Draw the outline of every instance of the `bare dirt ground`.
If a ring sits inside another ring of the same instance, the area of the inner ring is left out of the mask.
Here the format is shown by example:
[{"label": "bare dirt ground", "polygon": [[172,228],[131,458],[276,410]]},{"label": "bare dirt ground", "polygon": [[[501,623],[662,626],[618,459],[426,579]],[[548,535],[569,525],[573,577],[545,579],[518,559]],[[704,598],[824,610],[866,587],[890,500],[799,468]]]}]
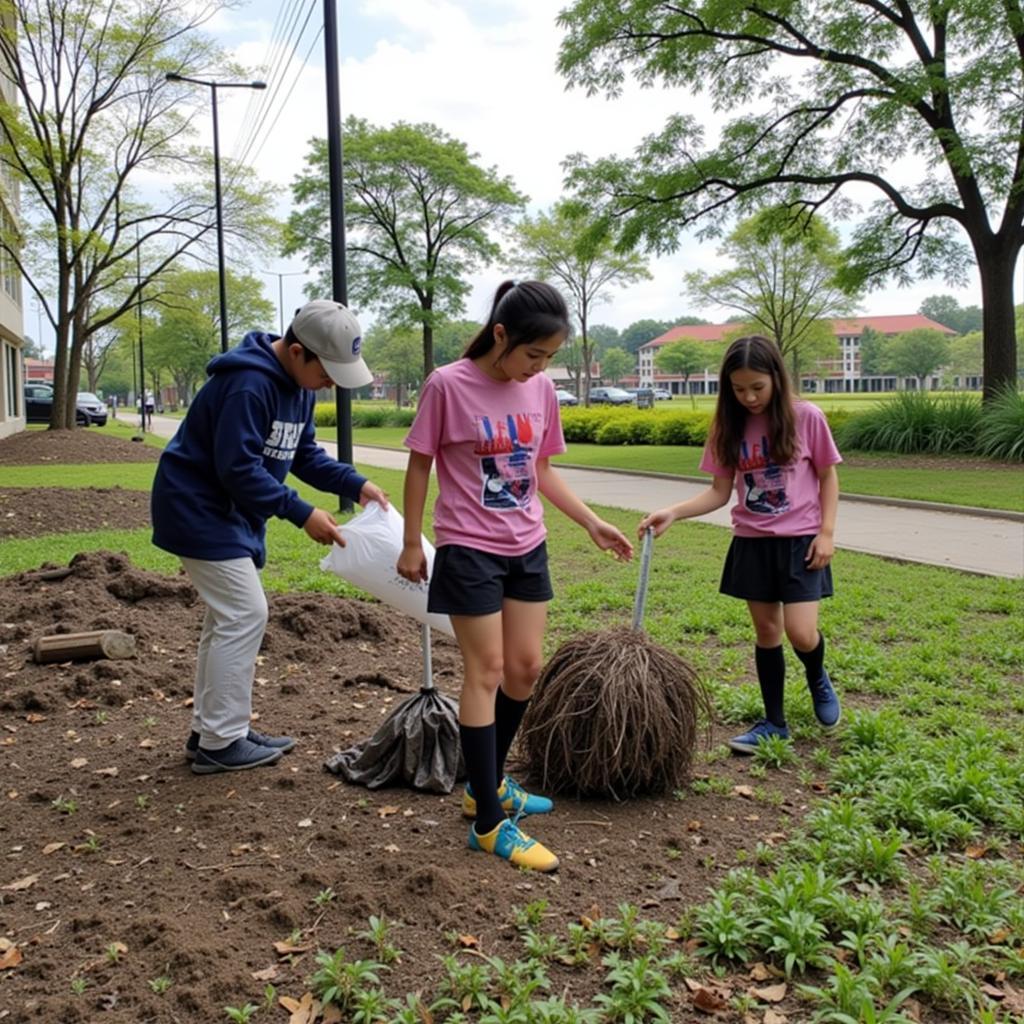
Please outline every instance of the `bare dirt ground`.
[{"label": "bare dirt ground", "polygon": [[[437,997],[441,955],[521,957],[523,948],[513,925],[513,907],[547,900],[547,929],[564,937],[566,923],[615,913],[619,903],[641,906],[644,917],[671,925],[758,842],[781,842],[812,798],[787,771],[755,785],[773,798],[757,800],[746,760],[715,764],[722,792],[614,802],[560,800],[553,815],[527,822],[528,829],[561,855],[562,867],[551,877],[515,871],[499,859],[468,851],[458,792],[445,796],[395,789],[373,792],[346,784],[323,769],[330,754],[373,732],[386,713],[420,686],[421,658],[418,626],[380,604],[317,594],[274,595],[255,685],[256,728],[297,736],[300,745],[275,765],[254,771],[199,777],[191,774],[182,749],[189,727],[193,661],[203,608],[186,578],[143,572],[114,552],[77,555],[63,579],[35,569],[0,581],[0,1021],[51,1024],[223,1021],[225,1007],[261,1002],[266,984],[297,1001],[307,991],[317,949],[345,948],[350,959],[373,956],[373,946],[360,936],[372,914],[397,922],[392,938],[404,955],[380,979],[389,995]],[[30,656],[39,635],[103,628],[123,629],[136,637],[136,657],[39,666]],[[0,442],[0,464],[19,446],[62,462],[84,461],[80,431]],[[551,991],[586,1001],[602,984],[599,953],[588,968],[550,965]],[[68,506],[68,494],[20,489],[20,508],[40,511],[15,519],[26,531]],[[435,682],[446,693],[457,694],[461,661],[452,640],[435,635]],[[78,531],[108,522],[124,494],[90,495],[72,517]],[[681,982],[673,1000],[672,1021],[707,1020]],[[737,994],[758,983],[745,974],[720,978],[720,990]],[[91,435],[87,441],[96,461],[116,460],[107,438]],[[126,525],[145,525],[145,509],[120,505]],[[287,1012],[277,1005],[256,1019],[286,1021]],[[121,449],[149,457],[147,448],[115,441]],[[162,995],[149,984],[160,977],[172,982]],[[724,1010],[715,1019],[741,1022],[742,1014]],[[802,1019],[788,999],[777,1008]]]}]

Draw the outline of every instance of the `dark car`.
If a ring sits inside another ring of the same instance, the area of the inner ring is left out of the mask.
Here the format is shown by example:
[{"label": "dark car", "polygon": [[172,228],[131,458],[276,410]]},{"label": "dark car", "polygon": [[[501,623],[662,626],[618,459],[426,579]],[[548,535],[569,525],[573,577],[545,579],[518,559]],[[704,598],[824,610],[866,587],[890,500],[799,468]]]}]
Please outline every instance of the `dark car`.
[{"label": "dark car", "polygon": [[631,403],[636,400],[636,396],[621,388],[615,387],[595,387],[590,390],[589,395],[591,404],[605,404],[622,405]]},{"label": "dark car", "polygon": [[556,396],[560,406],[574,406],[578,404],[578,398],[570,392],[559,387],[556,391]]},{"label": "dark car", "polygon": [[78,411],[84,412],[88,420],[88,424],[100,426],[106,425],[108,413],[105,403],[93,393],[85,392],[78,392],[76,402]]},{"label": "dark car", "polygon": [[[24,387],[25,410],[26,422],[31,423],[46,423],[50,421],[53,399],[53,387],[46,383],[27,383]],[[76,425],[87,426],[93,421],[90,414],[82,405],[80,394],[76,403]],[[104,407],[102,420],[94,420],[99,426],[106,423],[106,411]]]}]

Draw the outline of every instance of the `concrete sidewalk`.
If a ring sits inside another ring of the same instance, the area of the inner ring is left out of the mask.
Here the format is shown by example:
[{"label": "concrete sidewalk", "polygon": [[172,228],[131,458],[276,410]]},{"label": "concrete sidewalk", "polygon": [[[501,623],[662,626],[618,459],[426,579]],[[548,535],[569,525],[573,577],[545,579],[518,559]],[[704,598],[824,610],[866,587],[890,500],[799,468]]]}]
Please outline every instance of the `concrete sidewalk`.
[{"label": "concrete sidewalk", "polygon": [[[1024,578],[1024,521],[988,512],[972,514],[840,498],[836,543],[841,548],[911,562],[925,563],[980,574],[1013,578]],[[669,478],[559,466],[565,481],[585,502],[645,512],[687,499],[705,489],[703,484]],[[355,445],[354,463],[371,477],[373,467],[404,470],[407,462],[407,452]],[[153,431],[162,436],[172,436],[180,421],[157,416],[153,420]],[[727,507],[700,520],[725,527],[731,525]],[[323,439],[320,444],[334,457],[337,446]]]}]

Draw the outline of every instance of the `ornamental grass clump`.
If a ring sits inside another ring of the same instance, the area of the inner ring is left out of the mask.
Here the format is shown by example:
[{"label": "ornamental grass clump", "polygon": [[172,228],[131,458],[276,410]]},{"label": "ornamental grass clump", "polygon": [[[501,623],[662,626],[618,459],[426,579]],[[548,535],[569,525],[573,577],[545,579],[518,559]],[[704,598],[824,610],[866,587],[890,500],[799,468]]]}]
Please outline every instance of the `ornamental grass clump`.
[{"label": "ornamental grass clump", "polygon": [[652,642],[642,629],[623,627],[582,634],[561,646],[544,667],[521,730],[521,750],[544,791],[621,799],[639,795],[664,793],[680,788],[689,776],[702,718],[710,725],[711,709],[709,697],[694,669],[674,653]]}]

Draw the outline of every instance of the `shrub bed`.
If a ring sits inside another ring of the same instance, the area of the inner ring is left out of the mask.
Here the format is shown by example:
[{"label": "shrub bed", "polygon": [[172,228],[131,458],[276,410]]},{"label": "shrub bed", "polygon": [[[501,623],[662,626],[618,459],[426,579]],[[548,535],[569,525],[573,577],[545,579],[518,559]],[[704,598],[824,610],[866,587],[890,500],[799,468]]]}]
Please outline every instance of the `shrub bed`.
[{"label": "shrub bed", "polygon": [[[416,411],[411,408],[398,408],[393,406],[371,405],[354,405],[352,409],[352,426],[368,428],[379,427],[410,427]],[[314,412],[314,422],[317,427],[333,427],[337,426],[336,405],[332,402],[316,404]]]}]

